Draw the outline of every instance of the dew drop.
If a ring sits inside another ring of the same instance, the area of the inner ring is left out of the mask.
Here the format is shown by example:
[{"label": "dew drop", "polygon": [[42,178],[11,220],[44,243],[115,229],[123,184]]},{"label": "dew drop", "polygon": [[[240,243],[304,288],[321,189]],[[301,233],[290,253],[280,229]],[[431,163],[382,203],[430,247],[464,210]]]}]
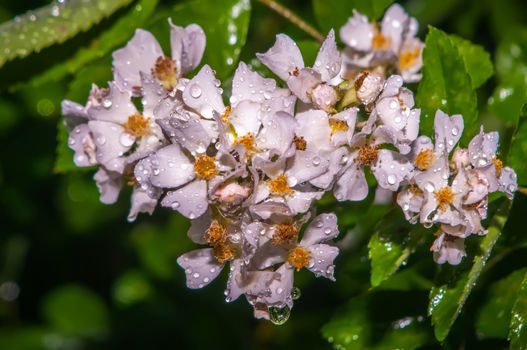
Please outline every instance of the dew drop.
[{"label": "dew drop", "polygon": [[191,86],[189,92],[190,90],[190,95],[194,98],[199,98],[201,96],[202,92],[201,88],[197,85],[195,84]]},{"label": "dew drop", "polygon": [[390,185],[394,185],[396,182],[396,176],[392,174],[390,174],[389,176],[388,174],[387,181]]},{"label": "dew drop", "polygon": [[290,309],[287,305],[281,308],[277,307],[269,307],[269,314],[270,320],[273,324],[278,325],[282,325],[286,323],[290,316]]}]

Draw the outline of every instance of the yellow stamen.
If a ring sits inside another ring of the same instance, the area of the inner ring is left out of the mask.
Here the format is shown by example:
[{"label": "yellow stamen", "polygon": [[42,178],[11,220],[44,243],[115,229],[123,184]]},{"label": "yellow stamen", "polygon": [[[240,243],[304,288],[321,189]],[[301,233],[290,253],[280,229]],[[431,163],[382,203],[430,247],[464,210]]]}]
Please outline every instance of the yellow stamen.
[{"label": "yellow stamen", "polygon": [[275,245],[282,245],[290,243],[297,240],[298,234],[298,229],[294,225],[290,224],[281,224],[277,226],[272,238],[272,243]]},{"label": "yellow stamen", "polygon": [[438,203],[438,209],[445,212],[449,205],[453,202],[454,198],[454,194],[452,190],[449,186],[445,186],[438,191],[434,192],[434,195]]},{"label": "yellow stamen", "polygon": [[331,129],[331,136],[336,133],[339,132],[345,132],[349,130],[349,127],[346,121],[335,119],[330,118],[329,120],[328,118],[329,125]]},{"label": "yellow stamen", "polygon": [[422,150],[421,150],[417,156],[414,162],[418,169],[422,171],[429,169],[433,162],[435,157],[433,151],[430,149],[426,148]]},{"label": "yellow stamen", "polygon": [[414,49],[401,52],[401,53],[399,57],[399,69],[401,70],[405,70],[411,67],[419,56],[420,55],[420,51],[419,47]]},{"label": "yellow stamen", "polygon": [[233,260],[235,256],[234,251],[230,244],[226,242],[222,242],[215,244],[213,248],[213,253],[218,263],[222,264],[227,261]]},{"label": "yellow stamen", "polygon": [[225,226],[221,224],[216,221],[213,221],[207,230],[205,236],[205,240],[210,244],[216,244],[224,240],[226,234],[226,230]]},{"label": "yellow stamen", "polygon": [[129,115],[127,122],[123,126],[124,130],[129,134],[135,137],[140,137],[144,136],[149,135],[151,131],[150,128],[150,118],[145,118],[142,114],[136,113],[130,116]]},{"label": "yellow stamen", "polygon": [[245,148],[247,155],[250,155],[255,152],[256,149],[255,144],[255,138],[253,134],[249,133],[245,135],[236,139],[234,143],[236,145],[243,145]]},{"label": "yellow stamen", "polygon": [[307,249],[300,246],[298,246],[294,248],[288,253],[287,261],[298,271],[309,263],[310,257],[310,253]]},{"label": "yellow stamen", "polygon": [[224,113],[221,115],[220,120],[225,124],[227,124],[229,122],[228,119],[230,115],[232,109],[231,106],[227,106],[225,109]]},{"label": "yellow stamen", "polygon": [[357,159],[360,164],[363,165],[371,165],[376,161],[378,156],[379,146],[377,145],[371,145],[367,144],[362,146],[361,146],[358,151],[358,155]]},{"label": "yellow stamen", "polygon": [[268,182],[267,183],[272,194],[279,195],[284,195],[288,194],[289,195],[293,194],[294,191],[290,188],[287,182],[287,177],[284,173],[272,180],[268,180]]},{"label": "yellow stamen", "polygon": [[495,156],[492,159],[493,162],[495,167],[495,174],[498,179],[501,175],[503,167],[503,163],[500,159]]},{"label": "yellow stamen", "polygon": [[176,87],[177,83],[177,69],[173,60],[167,57],[158,57],[154,66],[152,69],[152,75],[157,78],[163,87],[168,91],[172,91]]},{"label": "yellow stamen", "polygon": [[198,178],[205,180],[209,180],[213,178],[213,177],[217,175],[217,169],[214,158],[204,154],[198,156],[195,161],[194,166],[194,171]]},{"label": "yellow stamen", "polygon": [[372,39],[372,45],[374,49],[381,49],[383,50],[389,48],[390,44],[390,40],[381,33],[377,32]]},{"label": "yellow stamen", "polygon": [[299,137],[295,135],[294,138],[293,142],[295,143],[295,148],[298,150],[302,150],[302,151],[306,149],[307,143],[303,137],[301,136]]}]

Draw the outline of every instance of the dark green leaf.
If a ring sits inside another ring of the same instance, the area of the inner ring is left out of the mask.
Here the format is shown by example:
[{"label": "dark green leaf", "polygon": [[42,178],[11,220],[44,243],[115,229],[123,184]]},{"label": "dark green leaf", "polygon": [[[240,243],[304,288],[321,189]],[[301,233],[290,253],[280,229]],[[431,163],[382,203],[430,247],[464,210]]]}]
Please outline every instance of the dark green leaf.
[{"label": "dark green leaf", "polygon": [[91,291],[79,285],[65,285],[53,291],[44,298],[42,309],[44,318],[57,330],[66,334],[84,337],[101,337],[106,335],[109,330],[109,316],[108,311],[101,298]]},{"label": "dark green leaf", "polygon": [[472,86],[475,90],[484,83],[492,76],[494,71],[490,55],[482,46],[473,43],[469,41],[454,35],[449,36],[459,51],[464,61],[466,69],[471,78]]},{"label": "dark green leaf", "polygon": [[487,337],[502,338],[506,338],[509,330],[509,325],[511,321],[511,314],[514,302],[517,298],[519,291],[527,269],[522,269],[515,271],[506,277],[498,281],[491,285],[487,293],[486,302],[481,306],[476,319],[476,328],[479,333]]},{"label": "dark green leaf", "polygon": [[477,113],[477,98],[474,90],[462,56],[456,46],[447,34],[431,26],[425,42],[426,46],[423,52],[423,79],[419,85],[416,102],[422,111],[421,118],[421,133],[432,135],[434,117],[436,110],[440,109],[449,115],[460,114],[464,116],[465,131],[463,141],[471,138],[476,127]]},{"label": "dark green leaf", "polygon": [[510,342],[510,350],[523,350],[527,349],[527,273],[525,273],[522,283],[515,302],[512,309],[510,328],[509,336]]},{"label": "dark green leaf", "polygon": [[506,221],[510,204],[508,200],[495,215],[489,228],[486,236],[482,238],[479,247],[479,253],[474,257],[472,266],[469,271],[460,272],[453,280],[448,283],[432,288],[430,294],[429,314],[432,318],[433,323],[437,340],[442,341],[445,339],[463,307],[472,290],[475,286],[498,238],[500,237],[502,228]]},{"label": "dark green leaf", "polygon": [[132,36],[136,28],[140,28],[152,14],[157,6],[158,0],[140,0],[127,14],[118,19],[114,25],[109,29],[96,38],[88,45],[79,49],[74,56],[65,61],[58,64],[41,74],[31,80],[31,85],[36,86],[48,81],[52,81],[60,79],[66,75],[75,73],[91,62],[108,54],[110,51],[123,44]]},{"label": "dark green leaf", "polygon": [[316,19],[319,26],[325,35],[332,28],[338,33],[341,26],[343,26],[352,15],[354,9],[365,15],[372,21],[379,19],[384,13],[386,9],[394,0],[313,0],[313,7]]},{"label": "dark green leaf", "polygon": [[18,57],[24,57],[30,54],[41,50],[54,44],[63,42],[80,32],[87,30],[120,8],[129,4],[133,0],[95,0],[91,1],[77,0],[72,0],[62,3],[53,3],[22,15],[0,26],[0,67],[6,62]]},{"label": "dark green leaf", "polygon": [[412,229],[412,225],[407,223],[398,207],[396,211],[386,216],[383,219],[375,233],[371,238],[369,242],[369,257],[371,261],[371,283],[374,287],[379,285],[397,271],[398,269],[407,259],[424,237],[424,230],[420,227]]},{"label": "dark green leaf", "polygon": [[141,271],[128,271],[117,280],[113,288],[113,295],[116,302],[124,306],[127,306],[141,301],[147,298],[152,292],[151,286]]},{"label": "dark green leaf", "polygon": [[517,175],[519,185],[527,185],[527,164],[525,161],[525,156],[527,153],[527,104],[523,106],[523,107],[520,119],[511,144],[507,157],[507,164],[513,168]]}]

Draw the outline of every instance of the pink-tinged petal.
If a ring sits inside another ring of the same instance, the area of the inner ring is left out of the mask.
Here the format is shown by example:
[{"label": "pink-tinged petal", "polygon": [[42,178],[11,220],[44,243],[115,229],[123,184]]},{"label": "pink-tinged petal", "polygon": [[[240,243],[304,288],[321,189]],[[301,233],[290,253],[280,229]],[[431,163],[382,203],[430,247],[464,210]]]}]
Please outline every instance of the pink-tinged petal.
[{"label": "pink-tinged petal", "polygon": [[424,198],[422,193],[416,193],[407,189],[398,192],[397,197],[397,203],[402,209],[406,219],[413,224],[417,223],[418,215],[421,211],[424,202]]},{"label": "pink-tinged petal", "polygon": [[294,41],[288,36],[284,34],[277,34],[274,46],[264,53],[257,53],[256,55],[258,59],[274,73],[283,80],[286,81],[292,72],[296,69],[300,69],[304,67],[304,62],[300,50]]},{"label": "pink-tinged petal", "polygon": [[311,184],[322,189],[328,189],[333,182],[336,176],[341,170],[346,163],[348,159],[348,155],[349,151],[346,147],[341,147],[329,153],[329,164],[327,169],[325,173],[309,181]]},{"label": "pink-tinged petal", "polygon": [[[297,98],[293,95],[282,96],[274,97],[269,100],[263,102],[261,106],[261,111],[262,119],[267,118],[274,115],[279,112],[283,112],[291,115],[295,115],[295,109]],[[288,91],[289,94],[289,89],[283,89]]]},{"label": "pink-tinged petal", "polygon": [[310,260],[307,266],[308,269],[315,274],[316,278],[321,276],[329,279],[335,282],[334,271],[334,260],[339,253],[339,248],[325,244],[315,244],[310,246],[306,247],[310,252]]},{"label": "pink-tinged petal", "polygon": [[131,99],[131,95],[128,91],[122,90],[113,82],[109,82],[109,96],[103,98],[103,101],[99,104],[88,108],[88,112],[90,119],[94,120],[111,122],[120,124],[124,124],[128,121],[128,117],[138,112]]},{"label": "pink-tinged petal", "polygon": [[290,209],[285,203],[281,202],[267,201],[262,203],[249,206],[251,213],[264,220],[268,220],[268,219],[277,217],[278,218],[283,218],[292,216],[293,214]]},{"label": "pink-tinged petal", "polygon": [[417,38],[409,38],[404,41],[401,51],[401,54],[405,54],[404,53],[413,55],[417,50],[418,54],[417,57],[413,60],[409,66],[405,66],[403,70],[399,65],[399,69],[404,80],[407,83],[417,82],[421,80],[422,76],[419,72],[423,66],[422,57],[422,52],[425,46],[423,42]]},{"label": "pink-tinged petal", "polygon": [[262,119],[263,127],[256,140],[256,144],[258,148],[272,151],[279,155],[284,154],[293,142],[294,132],[298,124],[295,118],[291,115],[284,112],[279,112],[272,116],[267,116]]},{"label": "pink-tinged petal", "polygon": [[101,167],[94,175],[94,179],[99,190],[100,196],[100,201],[105,204],[112,204],[116,202],[123,184],[123,178],[121,174],[115,172],[109,171]]},{"label": "pink-tinged petal", "polygon": [[166,135],[170,138],[173,143],[176,143],[187,149],[191,154],[195,155],[199,153],[204,153],[210,144],[212,138],[204,127],[201,120],[191,118],[187,120],[183,120],[178,118],[171,118],[159,120],[157,122],[161,127]]},{"label": "pink-tinged petal", "polygon": [[157,116],[154,114],[154,110],[161,101],[167,95],[166,91],[160,83],[149,74],[140,71],[141,83],[142,100],[143,112],[143,116],[154,119]]},{"label": "pink-tinged petal", "polygon": [[479,134],[474,137],[470,142],[468,147],[469,157],[470,161],[474,167],[478,168],[487,166],[492,163],[492,160],[495,156],[497,152],[499,139],[499,133],[495,132],[485,133],[482,126]]},{"label": "pink-tinged petal", "polygon": [[213,112],[221,114],[224,112],[225,108],[219,88],[219,83],[209,65],[204,65],[196,76],[189,81],[183,93],[183,100],[186,105],[194,109],[204,117],[209,119],[213,119]]},{"label": "pink-tinged petal", "polygon": [[142,160],[135,166],[134,172],[136,180],[141,184],[146,183],[161,188],[175,188],[187,183],[195,178],[194,168],[193,165],[182,151],[179,145],[172,144],[161,149]]},{"label": "pink-tinged petal", "polygon": [[362,200],[367,197],[368,191],[368,185],[365,176],[363,168],[359,166],[352,164],[337,180],[335,184],[334,192],[335,198],[339,201],[358,201]]},{"label": "pink-tinged petal", "polygon": [[293,214],[306,213],[311,207],[314,201],[319,199],[323,197],[324,192],[312,187],[304,186],[307,187],[297,190],[295,189],[294,193],[285,197],[288,206]]},{"label": "pink-tinged petal", "polygon": [[208,208],[207,193],[207,184],[205,180],[195,180],[177,190],[167,192],[161,203],[163,206],[171,208],[178,211],[184,216],[190,219],[194,219],[204,214]]},{"label": "pink-tinged petal", "polygon": [[[96,155],[97,161],[110,170],[122,173],[124,169],[125,162],[124,153],[128,151],[135,141],[135,139],[131,140],[134,142],[128,142],[128,139],[124,130],[120,125],[104,121],[91,121],[87,124],[92,132],[97,150]],[[126,142],[123,142],[123,138],[126,138]]]},{"label": "pink-tinged petal", "polygon": [[170,38],[172,59],[176,61],[179,67],[178,75],[183,75],[191,71],[198,66],[202,58],[206,44],[206,37],[202,28],[196,24],[192,24],[186,27],[175,26],[169,18],[169,22],[171,29]]},{"label": "pink-tinged petal", "polygon": [[353,107],[340,112],[332,116],[331,119],[338,120],[346,122],[348,127],[347,131],[335,131],[331,137],[331,139],[333,146],[337,147],[345,145],[350,144],[354,134],[357,116],[359,109],[355,107]]},{"label": "pink-tinged petal", "polygon": [[88,118],[87,108],[73,101],[67,100],[63,100],[61,103],[62,115],[64,116],[64,120],[65,124],[69,130],[73,129],[77,125],[85,123]]},{"label": "pink-tinged petal", "polygon": [[419,188],[423,190],[426,193],[432,193],[439,190],[444,187],[448,185],[448,180],[450,176],[450,170],[448,161],[447,157],[444,155],[435,160],[435,161],[429,169],[425,171],[415,175],[414,179]]},{"label": "pink-tinged petal", "polygon": [[375,190],[375,194],[373,202],[374,204],[383,205],[389,205],[393,202],[394,196],[394,192],[390,190],[382,188],[383,187],[378,186]]},{"label": "pink-tinged petal", "polygon": [[381,187],[395,192],[398,190],[400,183],[408,179],[412,174],[414,167],[405,157],[396,152],[388,150],[382,149],[378,153],[378,158],[376,163],[372,167],[372,171]]},{"label": "pink-tinged petal", "polygon": [[340,30],[340,37],[344,44],[348,46],[355,51],[367,52],[372,50],[372,40],[374,36],[375,30],[374,26],[369,22],[367,17],[354,10],[353,15],[348,21]]},{"label": "pink-tinged petal", "polygon": [[195,219],[191,220],[191,225],[187,233],[188,237],[195,243],[199,244],[203,244],[203,245],[207,243],[205,237],[207,231],[211,224],[211,213],[208,209],[204,214]]},{"label": "pink-tinged petal", "polygon": [[509,167],[504,167],[501,172],[501,176],[499,178],[499,185],[498,190],[505,193],[509,199],[512,199],[514,195],[518,188],[517,181],[517,176],[514,170]]},{"label": "pink-tinged petal", "polygon": [[337,216],[333,213],[324,213],[326,214],[321,214],[314,218],[305,231],[301,241],[300,245],[307,247],[318,243],[326,242],[335,238],[338,236],[339,232],[337,224]]},{"label": "pink-tinged petal", "polygon": [[327,112],[333,112],[335,104],[337,103],[340,98],[335,87],[324,83],[322,84],[318,84],[315,88],[311,89],[311,93],[307,92],[309,98],[309,93],[310,95],[313,106],[317,109],[321,109]]},{"label": "pink-tinged petal", "polygon": [[306,142],[306,150],[315,152],[322,151],[331,151],[333,147],[330,142],[331,138],[331,129],[329,125],[327,114],[321,110],[310,109],[310,110],[296,114],[295,118],[299,122],[295,132],[297,137],[303,137]]},{"label": "pink-tinged petal", "polygon": [[434,252],[434,260],[439,264],[443,264],[447,262],[451,265],[457,265],[461,262],[462,258],[466,256],[464,245],[464,239],[447,235],[443,233],[434,242],[431,248],[431,251]]},{"label": "pink-tinged petal", "polygon": [[286,165],[286,158],[282,157],[274,161],[264,159],[256,156],[253,160],[253,165],[254,169],[260,170],[266,175],[270,178],[273,179],[284,173]]},{"label": "pink-tinged petal", "polygon": [[415,161],[415,159],[420,152],[427,149],[433,151],[434,149],[434,145],[431,139],[427,136],[422,135],[417,138],[413,144],[412,150],[410,155],[409,155],[411,159]]},{"label": "pink-tinged petal", "polygon": [[388,8],[385,14],[381,23],[381,31],[384,36],[390,39],[390,44],[391,48],[394,52],[398,53],[401,47],[402,42],[404,33],[408,25],[409,18],[407,14],[402,7],[398,4],[394,4]]},{"label": "pink-tinged petal", "polygon": [[398,75],[390,75],[392,76],[388,77],[384,84],[383,90],[379,96],[379,100],[380,99],[387,97],[394,97],[398,95],[403,84],[403,79]]},{"label": "pink-tinged petal", "polygon": [[401,105],[397,97],[388,97],[384,98],[377,102],[376,106],[377,114],[383,123],[397,131],[400,131],[406,126],[408,118],[410,114],[410,109],[404,105]]},{"label": "pink-tinged petal", "polygon": [[322,81],[326,82],[330,80],[336,76],[340,72],[341,64],[342,60],[336,44],[335,38],[335,34],[333,29],[331,29],[323,43],[318,53],[313,67],[316,71],[320,73]]},{"label": "pink-tinged petal", "polygon": [[133,38],[127,44],[124,48],[117,50],[112,54],[113,62],[114,77],[120,88],[134,94],[135,87],[141,86],[140,72],[150,73],[155,64],[156,60],[160,57],[164,57],[163,51],[154,36],[149,32],[141,29],[137,29]]},{"label": "pink-tinged petal", "polygon": [[152,198],[150,194],[139,187],[135,187],[132,193],[131,204],[131,208],[127,218],[128,222],[132,222],[136,220],[138,213],[147,213],[151,215],[155,209],[157,205],[158,199],[161,194],[159,190],[156,197]]},{"label": "pink-tinged petal", "polygon": [[301,68],[298,72],[290,76],[286,79],[288,87],[295,96],[305,103],[311,103],[311,95],[314,88],[322,82],[321,78],[320,73],[311,68]]},{"label": "pink-tinged petal", "polygon": [[260,103],[275,97],[276,85],[276,81],[273,79],[264,78],[259,74],[251,70],[244,62],[240,62],[238,67],[234,75],[232,86],[232,94],[230,100],[230,102],[233,107],[237,105],[240,101],[247,100]]},{"label": "pink-tinged petal", "polygon": [[446,114],[440,110],[437,110],[435,116],[434,122],[435,136],[435,151],[438,153],[442,153],[446,147],[448,154],[452,150],[457,143],[461,137],[463,130],[464,126],[463,117],[460,115],[453,115],[450,117]]},{"label": "pink-tinged petal", "polygon": [[219,275],[223,267],[223,264],[219,264],[214,255],[212,248],[206,248],[204,249],[199,249],[191,251],[182,255],[177,259],[177,263],[184,269],[186,277],[186,284],[188,288],[195,289],[201,288],[207,285]]},{"label": "pink-tinged petal", "polygon": [[234,107],[231,111],[229,117],[229,121],[234,128],[238,137],[246,135],[250,133],[254,136],[258,135],[261,125],[261,119],[260,114],[261,106],[259,103],[248,100],[243,100]]},{"label": "pink-tinged petal", "polygon": [[421,110],[419,109],[412,109],[408,118],[407,123],[407,124],[404,131],[405,135],[405,140],[412,141],[413,141],[417,138],[419,133],[420,117]]},{"label": "pink-tinged petal", "polygon": [[315,178],[325,173],[329,165],[329,160],[315,152],[297,150],[294,157],[288,161],[288,168],[285,173],[288,178],[288,182],[291,187],[296,186],[296,185]]},{"label": "pink-tinged petal", "polygon": [[265,295],[261,299],[262,302],[269,307],[282,307],[286,306],[292,307],[293,305],[291,294],[293,288],[294,274],[294,269],[287,264],[284,264],[275,271],[276,272],[275,276],[267,286],[269,294],[266,296],[261,290],[259,294]]},{"label": "pink-tinged petal", "polygon": [[96,153],[96,146],[88,124],[84,123],[85,124],[79,124],[72,129],[69,134],[68,141],[68,145],[75,153],[73,158],[74,162],[78,167],[82,167],[89,166],[97,164]]}]

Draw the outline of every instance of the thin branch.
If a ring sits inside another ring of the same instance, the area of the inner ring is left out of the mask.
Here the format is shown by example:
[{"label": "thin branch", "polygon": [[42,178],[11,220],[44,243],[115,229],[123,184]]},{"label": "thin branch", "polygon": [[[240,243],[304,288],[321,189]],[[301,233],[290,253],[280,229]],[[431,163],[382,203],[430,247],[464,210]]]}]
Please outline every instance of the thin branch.
[{"label": "thin branch", "polygon": [[527,195],[527,188],[523,187],[518,187],[518,191],[523,194],[526,195]]},{"label": "thin branch", "polygon": [[316,40],[321,43],[324,41],[324,37],[319,31],[309,24],[303,20],[289,9],[281,4],[274,0],[257,0],[266,6],[270,8],[308,34]]}]

